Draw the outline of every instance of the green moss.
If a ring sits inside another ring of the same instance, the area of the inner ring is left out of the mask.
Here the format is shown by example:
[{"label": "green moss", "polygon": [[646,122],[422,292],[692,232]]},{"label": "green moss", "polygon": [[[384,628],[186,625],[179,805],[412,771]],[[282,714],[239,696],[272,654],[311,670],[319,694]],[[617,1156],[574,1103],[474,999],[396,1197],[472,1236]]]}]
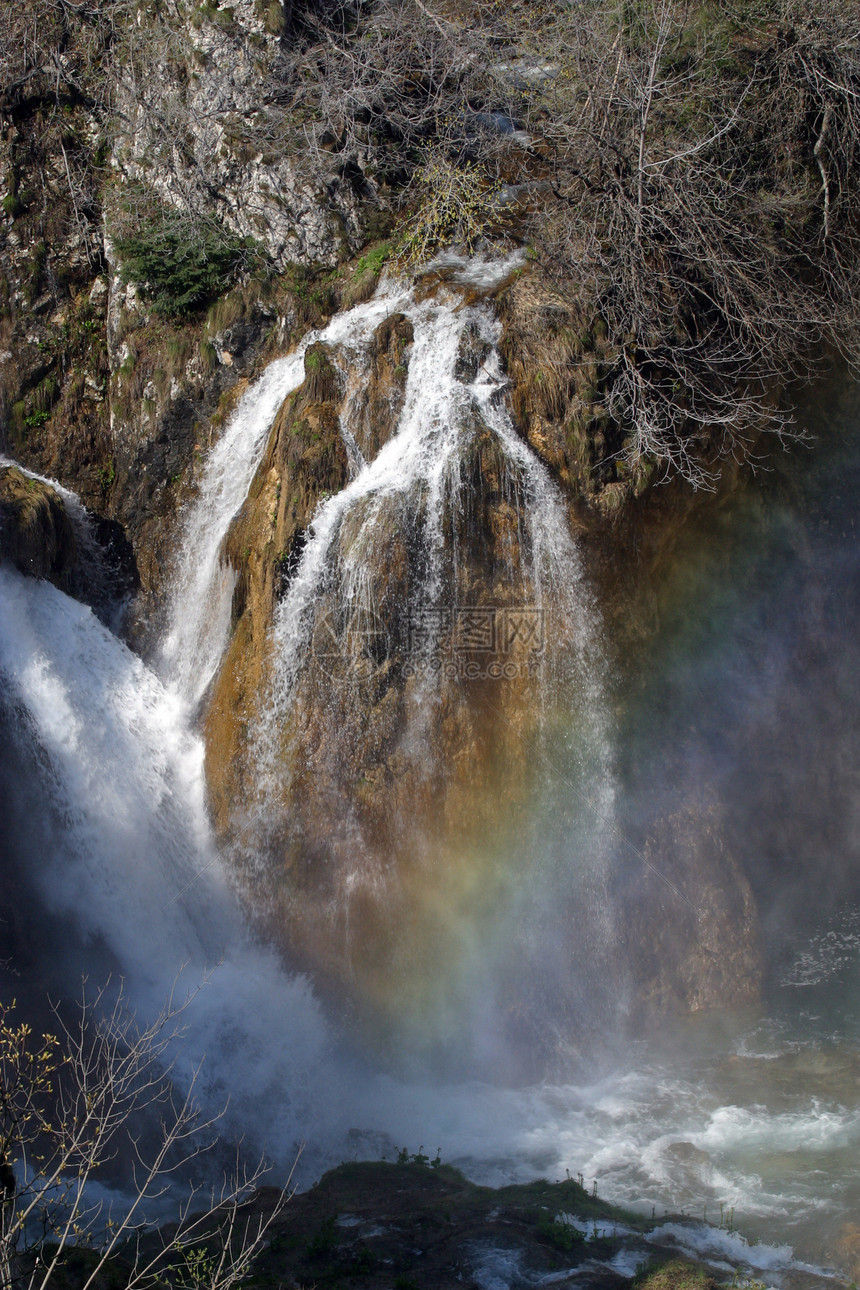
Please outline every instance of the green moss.
[{"label": "green moss", "polygon": [[43,419],[47,419],[47,416],[59,397],[60,391],[59,385],[55,376],[49,375],[38,384],[31,397],[32,407],[34,414],[43,415]]},{"label": "green moss", "polygon": [[18,194],[10,192],[5,195],[0,203],[5,214],[14,220],[23,214],[26,210],[26,206],[23,200]]},{"label": "green moss", "polygon": [[391,255],[393,249],[390,242],[383,242],[368,250],[365,254],[358,259],[354,270],[355,276],[360,276],[369,271],[378,276],[383,266]]},{"label": "green moss", "polygon": [[304,370],[305,374],[304,393],[309,404],[322,404],[331,402],[338,397],[338,377],[337,370],[323,345],[315,344],[308,348],[304,361]]},{"label": "green moss", "polygon": [[28,279],[24,285],[24,296],[28,304],[32,305],[38,297],[43,287],[48,256],[46,243],[42,241],[35,244],[28,268]]},{"label": "green moss", "polygon": [[98,473],[99,483],[103,493],[107,493],[114,481],[116,476],[116,471],[114,459],[110,456],[106,461],[99,469]]},{"label": "green moss", "polygon": [[279,0],[255,0],[255,10],[258,16],[263,20],[266,31],[270,34],[279,36],[283,34],[286,27],[286,22],[283,3]]}]

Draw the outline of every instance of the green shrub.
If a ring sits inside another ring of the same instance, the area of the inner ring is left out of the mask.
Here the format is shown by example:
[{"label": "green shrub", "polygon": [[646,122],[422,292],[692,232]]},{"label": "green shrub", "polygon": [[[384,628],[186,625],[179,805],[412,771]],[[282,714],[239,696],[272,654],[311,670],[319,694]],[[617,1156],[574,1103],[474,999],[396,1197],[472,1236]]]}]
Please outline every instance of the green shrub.
[{"label": "green shrub", "polygon": [[538,1220],[538,1233],[552,1243],[556,1248],[567,1251],[585,1242],[585,1234],[572,1224],[559,1216],[552,1219],[545,1215]]},{"label": "green shrub", "polygon": [[23,421],[23,425],[27,428],[37,428],[42,426],[49,418],[50,414],[46,411],[36,411],[24,416]]},{"label": "green shrub", "polygon": [[123,279],[140,284],[142,293],[157,314],[175,318],[189,314],[228,290],[237,276],[259,253],[255,242],[249,238],[240,239],[219,227],[203,224],[194,225],[179,212],[162,212],[136,231],[117,238],[116,245],[121,258]]},{"label": "green shrub", "polygon": [[390,256],[393,248],[389,242],[385,242],[372,248],[359,258],[355,267],[355,276],[361,276],[367,272],[379,275],[385,262]]},{"label": "green shrub", "polygon": [[16,193],[9,192],[3,197],[1,205],[5,214],[13,219],[18,218],[25,211],[26,207],[22,198]]}]

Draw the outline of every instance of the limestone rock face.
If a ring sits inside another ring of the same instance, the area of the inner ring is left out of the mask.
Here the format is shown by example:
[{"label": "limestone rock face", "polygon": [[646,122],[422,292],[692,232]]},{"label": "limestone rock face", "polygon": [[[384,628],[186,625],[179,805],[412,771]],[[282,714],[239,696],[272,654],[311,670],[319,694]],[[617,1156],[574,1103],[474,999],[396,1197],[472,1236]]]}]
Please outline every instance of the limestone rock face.
[{"label": "limestone rock face", "polygon": [[305,383],[286,400],[274,422],[266,454],[254,480],[247,501],[228,533],[225,554],[239,574],[233,605],[235,629],[207,716],[207,770],[216,819],[223,828],[228,824],[233,803],[253,792],[242,753],[247,719],[261,698],[269,651],[268,637],[276,604],[296,566],[310,521],[322,494],[339,490],[347,480],[348,462],[336,415],[340,396],[339,376],[324,345],[311,345],[305,355]]},{"label": "limestone rock face", "polygon": [[[529,541],[522,527],[527,482],[480,416],[469,414],[460,428],[456,461],[438,512],[421,479],[408,488],[364,496],[343,511],[305,628],[309,644],[297,667],[283,723],[270,730],[261,750],[259,730],[284,678],[276,644],[279,609],[297,577],[314,511],[355,475],[343,441],[351,436],[366,461],[389,440],[402,407],[414,330],[408,318],[394,313],[370,337],[359,394],[347,359],[317,343],[306,351],[304,385],[283,404],[247,502],[229,532],[225,554],[240,574],[234,604],[235,630],[206,717],[207,773],[216,825],[245,858],[239,876],[258,921],[295,961],[313,970],[317,980],[360,997],[383,1016],[394,1003],[395,980],[399,980],[398,1007],[420,1009],[433,964],[449,937],[456,955],[458,934],[443,911],[447,901],[455,911],[476,881],[491,904],[505,898],[505,883],[492,875],[494,848],[526,798],[531,774],[526,740],[537,729],[537,682],[522,658],[490,652],[479,634],[532,600]],[[428,608],[428,559],[438,559],[438,580]],[[439,528],[435,558],[427,552],[427,529]],[[427,616],[442,633],[430,649]]]},{"label": "limestone rock face", "polygon": [[24,574],[50,581],[63,590],[69,590],[77,550],[74,530],[59,494],[47,484],[29,477],[13,467],[0,467],[0,559],[8,559]]},{"label": "limestone rock face", "polygon": [[[248,0],[187,6],[170,0],[131,15],[122,33],[122,54],[103,71],[114,79],[117,111],[105,126],[101,78],[92,97],[80,85],[63,107],[63,124],[44,125],[55,101],[54,77],[28,82],[21,101],[3,105],[0,135],[0,192],[7,194],[0,215],[0,447],[24,465],[73,489],[91,511],[121,525],[135,552],[140,593],[128,619],[129,637],[146,652],[158,637],[179,509],[193,489],[195,473],[227,408],[231,390],[252,371],[266,345],[272,355],[320,319],[291,313],[287,282],[275,306],[238,287],[226,302],[222,293],[208,319],[201,310],[175,321],[151,313],[144,283],[126,283],[113,240],[121,223],[117,210],[164,207],[255,241],[277,270],[334,264],[358,244],[358,199],[350,181],[337,176],[337,163],[304,179],[288,155],[291,139],[266,139],[258,118],[267,101],[265,87],[289,34],[289,13],[280,0]],[[71,43],[89,40],[90,20],[69,14]],[[259,142],[251,148],[247,135],[252,122]]]},{"label": "limestone rock face", "polygon": [[396,313],[384,320],[376,330],[370,348],[368,378],[360,380],[352,396],[353,404],[350,421],[358,448],[366,462],[372,461],[394,432],[403,406],[406,370],[414,335],[412,324],[404,314]]},{"label": "limestone rock face", "polygon": [[333,173],[313,183],[297,171],[288,154],[293,137],[271,137],[257,120],[273,91],[266,81],[278,55],[286,16],[280,0],[235,0],[229,5],[201,5],[190,20],[183,8],[169,3],[167,21],[141,33],[141,42],[149,41],[152,79],[144,83],[130,72],[121,88],[121,132],[115,148],[117,165],[127,182],[143,184],[180,211],[207,212],[240,237],[252,237],[262,244],[279,270],[294,262],[335,262],[342,247],[358,241],[358,199],[349,182]]}]

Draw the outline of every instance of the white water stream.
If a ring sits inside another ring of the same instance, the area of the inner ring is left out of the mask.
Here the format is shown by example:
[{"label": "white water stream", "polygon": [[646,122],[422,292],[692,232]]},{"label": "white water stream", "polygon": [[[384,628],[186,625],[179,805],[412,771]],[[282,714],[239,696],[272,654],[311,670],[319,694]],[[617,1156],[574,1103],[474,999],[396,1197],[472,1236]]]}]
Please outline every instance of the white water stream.
[{"label": "white water stream", "polygon": [[177,547],[179,553],[171,594],[168,626],[159,652],[158,669],[168,684],[195,706],[200,701],[217,670],[228,640],[235,573],[222,558],[222,546],[231,522],[244,501],[263,454],[273,421],[285,398],[303,382],[305,350],[317,340],[348,347],[360,340],[367,341],[375,327],[407,299],[406,291],[395,283],[367,303],[336,316],[325,329],[308,333],[293,353],[268,365],[260,379],[242,396],[224,431],[210,453],[201,474],[198,497],[189,505]]},{"label": "white water stream", "polygon": [[[186,515],[170,628],[154,673],[85,607],[53,588],[0,565],[0,688],[56,823],[52,853],[33,857],[44,907],[74,924],[82,938],[106,943],[142,1013],[156,1012],[181,967],[190,985],[220,962],[193,1009],[180,1063],[188,1071],[205,1056],[204,1091],[215,1100],[230,1090],[230,1126],[246,1130],[285,1163],[299,1141],[306,1140],[305,1179],[350,1154],[377,1156],[424,1143],[485,1181],[580,1172],[610,1198],[661,1209],[681,1205],[714,1221],[721,1201],[771,1244],[746,1252],[731,1234],[687,1233],[688,1244],[719,1246],[717,1257],[754,1267],[778,1284],[796,1239],[822,1257],[813,1233],[860,1204],[856,1159],[860,1144],[860,1106],[852,1064],[813,1039],[748,1026],[718,1044],[705,1060],[681,1054],[661,1065],[645,1047],[627,1053],[615,1073],[516,1090],[464,1083],[453,1087],[398,1080],[362,1065],[323,1017],[308,981],[287,976],[272,954],[250,941],[238,914],[206,818],[202,744],[191,728],[192,713],[215,673],[227,639],[232,583],[220,560],[223,538],[254,477],[277,408],[302,379],[302,349],[273,365],[244,396],[203,470],[199,498]],[[428,546],[456,454],[458,428],[466,405],[475,405],[526,478],[536,594],[566,596],[573,647],[592,660],[594,625],[576,551],[549,479],[513,431],[499,395],[501,377],[494,360],[470,388],[452,379],[461,329],[471,320],[493,336],[485,311],[412,300],[394,287],[332,322],[320,338],[359,348],[386,314],[405,309],[416,328],[409,384],[398,435],[336,496],[322,506],[275,628],[282,664],[270,720],[282,718],[306,637],[306,618],[343,516],[355,502],[377,499],[421,483],[429,504]],[[598,714],[603,700],[598,676],[585,684],[595,701],[598,742],[610,737]],[[346,569],[345,594],[361,595],[360,571]],[[87,522],[75,499],[66,499],[77,525]]]}]

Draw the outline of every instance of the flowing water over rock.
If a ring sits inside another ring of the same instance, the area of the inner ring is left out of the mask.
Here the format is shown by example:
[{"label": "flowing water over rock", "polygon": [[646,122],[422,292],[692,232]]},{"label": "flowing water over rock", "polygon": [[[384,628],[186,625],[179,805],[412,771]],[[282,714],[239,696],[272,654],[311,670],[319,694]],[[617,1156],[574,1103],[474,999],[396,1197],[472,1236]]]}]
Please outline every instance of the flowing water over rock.
[{"label": "flowing water over rock", "polygon": [[[469,1068],[482,1048],[488,1069],[528,1045],[507,1042],[508,1029],[531,1030],[535,1058],[570,1027],[570,1016],[600,1012],[613,936],[606,881],[614,777],[598,619],[559,491],[509,421],[492,312],[451,285],[426,298],[387,299],[346,316],[351,326],[330,327],[305,349],[305,382],[283,411],[226,547],[243,580],[239,627],[215,688],[207,723],[210,776],[219,826],[237,854],[248,904],[268,934],[343,1000],[345,991],[375,1024],[407,1026],[410,1045],[423,1044]],[[552,857],[528,811],[536,770],[530,763],[561,710],[574,725],[556,751],[580,803],[577,832],[566,839],[566,857]],[[567,969],[540,998],[550,939]],[[508,842],[518,828],[519,859]],[[381,303],[389,317],[374,328]]]},{"label": "flowing water over rock", "polygon": [[228,639],[235,572],[224,558],[223,543],[230,525],[245,498],[256,471],[274,419],[286,396],[302,383],[304,353],[315,340],[349,344],[349,337],[366,331],[395,309],[403,290],[393,286],[391,292],[335,318],[322,333],[309,333],[291,355],[270,364],[259,381],[244,395],[209,456],[201,476],[198,501],[188,509],[178,545],[179,557],[174,578],[166,633],[159,650],[159,669],[172,686],[194,703],[199,703],[219,664]]},{"label": "flowing water over rock", "polygon": [[[452,285],[425,298],[391,286],[273,365],[240,403],[202,474],[200,501],[186,515],[171,624],[155,674],[86,607],[54,587],[0,566],[4,887],[0,915],[33,988],[74,993],[77,972],[123,972],[136,1007],[156,1010],[183,962],[191,984],[222,960],[194,1007],[182,1061],[186,1071],[206,1052],[206,1095],[232,1094],[231,1120],[285,1161],[305,1137],[305,1178],[347,1155],[377,1156],[425,1142],[484,1181],[581,1172],[611,1198],[718,1220],[720,1203],[742,1229],[776,1244],[749,1250],[745,1265],[782,1284],[794,1245],[808,1262],[851,1268],[858,1248],[858,993],[851,815],[858,599],[850,499],[859,461],[849,435],[820,453],[808,473],[781,474],[763,512],[742,496],[713,514],[668,571],[646,685],[610,674],[599,619],[559,494],[507,418],[492,310]],[[674,1035],[598,1047],[596,1034],[622,1028],[647,940],[657,956],[685,919],[694,927],[689,974],[712,972],[747,942],[730,927],[756,905],[764,918],[772,1006]],[[744,869],[741,904],[710,894],[734,870],[714,843],[712,872],[664,870],[672,855],[632,834],[636,818],[656,809],[677,822],[681,803],[699,800],[697,776],[707,781]],[[777,812],[764,819],[756,802],[778,800],[774,774],[805,782],[792,728],[822,759],[828,801],[793,799],[795,883],[779,879],[789,857]],[[643,865],[661,895],[656,914],[628,926],[630,870]],[[314,970],[315,987],[252,938],[237,907],[232,883],[289,962]],[[802,899],[802,878],[827,860],[833,899]],[[687,1227],[678,1240],[725,1253],[737,1236]],[[359,1027],[330,1003],[347,996],[366,1013]],[[795,684],[811,649],[817,661],[814,684]],[[206,692],[205,748],[193,724]],[[831,632],[844,650],[838,661],[826,653]],[[215,830],[207,811],[206,757]],[[549,1079],[522,1081],[537,1066]]]}]

